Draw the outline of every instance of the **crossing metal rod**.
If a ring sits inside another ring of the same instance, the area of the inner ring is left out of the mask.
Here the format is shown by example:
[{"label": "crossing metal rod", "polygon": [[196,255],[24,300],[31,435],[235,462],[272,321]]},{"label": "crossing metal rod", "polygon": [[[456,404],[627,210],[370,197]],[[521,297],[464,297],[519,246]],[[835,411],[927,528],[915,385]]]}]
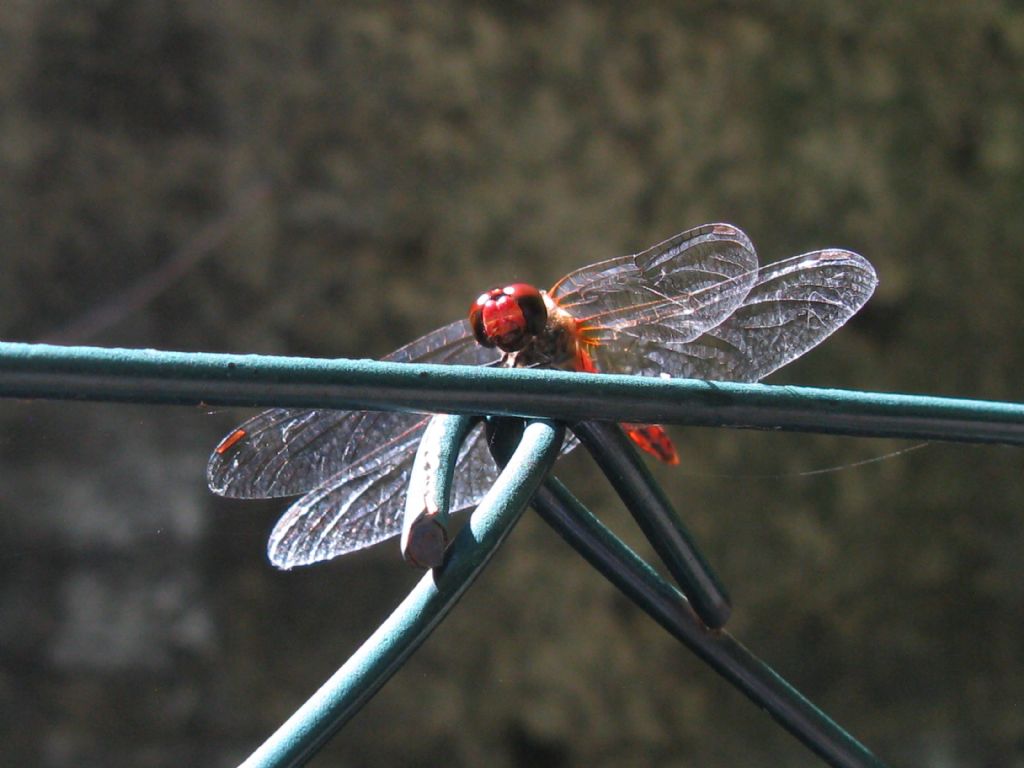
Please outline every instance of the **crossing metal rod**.
[{"label": "crossing metal rod", "polygon": [[836,768],[886,768],[882,761],[726,631],[707,628],[682,594],[664,580],[645,562],[601,523],[557,479],[548,478],[531,503],[546,522],[604,576],[657,622],[827,763]]},{"label": "crossing metal rod", "polygon": [[0,396],[196,405],[275,406],[406,410],[477,415],[488,414],[549,418],[572,422],[590,419],[782,430],[868,436],[1024,445],[1024,404],[827,389],[613,375],[596,376],[560,371],[393,363],[363,360],[337,360],[0,343]]},{"label": "crossing metal rod", "polygon": [[587,421],[573,425],[572,430],[603,471],[667,569],[676,581],[705,625],[713,629],[723,628],[731,612],[729,596],[664,493],[619,426],[613,423]]},{"label": "crossing metal rod", "polygon": [[522,513],[557,457],[564,434],[563,427],[545,422],[533,422],[527,426],[509,462],[454,540],[444,565],[427,573],[397,608],[333,676],[242,764],[243,768],[291,768],[304,765],[385,683],[423,642],[447,614],[481,571]]},{"label": "crossing metal rod", "polygon": [[[624,594],[806,746],[835,768],[886,768],[884,763],[773,670],[724,630],[707,626],[684,595],[672,586],[607,528],[555,478],[549,476],[534,496],[532,506],[557,533]],[[608,437],[604,428],[577,424],[572,428],[594,455],[602,469],[616,465],[606,454],[629,448]],[[622,490],[621,496],[625,504],[648,504],[639,486],[646,484],[657,490],[653,476],[633,478]],[[488,435],[513,429],[514,420],[488,419]],[[492,453],[500,467],[509,458],[509,445],[496,444],[491,438]],[[694,555],[703,562],[701,554],[694,548]]]}]

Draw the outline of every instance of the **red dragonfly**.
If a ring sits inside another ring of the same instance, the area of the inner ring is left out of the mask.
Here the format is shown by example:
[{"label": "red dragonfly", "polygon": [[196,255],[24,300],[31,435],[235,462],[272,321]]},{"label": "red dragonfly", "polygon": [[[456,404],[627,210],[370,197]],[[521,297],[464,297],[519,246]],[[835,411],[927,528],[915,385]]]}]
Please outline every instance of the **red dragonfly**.
[{"label": "red dragonfly", "polygon": [[[846,322],[870,297],[878,281],[870,263],[858,254],[838,249],[816,251],[759,268],[754,248],[745,233],[728,224],[712,224],[689,230],[638,254],[606,260],[569,273],[546,292],[519,283],[485,293],[472,306],[469,317],[433,331],[383,358],[394,362],[554,367],[572,370],[729,381],[755,382],[809,350]],[[415,413],[276,408],[263,412],[240,425],[217,446],[208,463],[208,484],[213,492],[234,498],[265,498],[304,495],[286,511],[271,533],[267,552],[273,564],[284,569],[330,559],[397,535],[401,531],[404,495],[419,440],[430,416]],[[476,506],[498,474],[479,427],[464,442],[457,465],[451,512]],[[660,426],[624,425],[635,441],[665,461],[679,461]]]}]

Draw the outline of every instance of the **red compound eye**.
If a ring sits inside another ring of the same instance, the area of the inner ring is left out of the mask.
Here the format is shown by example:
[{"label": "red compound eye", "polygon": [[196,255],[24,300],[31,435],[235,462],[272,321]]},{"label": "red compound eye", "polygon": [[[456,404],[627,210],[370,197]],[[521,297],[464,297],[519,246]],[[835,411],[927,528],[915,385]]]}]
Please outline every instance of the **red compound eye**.
[{"label": "red compound eye", "polygon": [[523,348],[528,341],[543,330],[547,320],[547,312],[541,292],[531,285],[519,283],[495,289],[481,295],[470,308],[469,319],[475,337],[480,344],[489,348],[496,346],[506,352],[514,352]]}]

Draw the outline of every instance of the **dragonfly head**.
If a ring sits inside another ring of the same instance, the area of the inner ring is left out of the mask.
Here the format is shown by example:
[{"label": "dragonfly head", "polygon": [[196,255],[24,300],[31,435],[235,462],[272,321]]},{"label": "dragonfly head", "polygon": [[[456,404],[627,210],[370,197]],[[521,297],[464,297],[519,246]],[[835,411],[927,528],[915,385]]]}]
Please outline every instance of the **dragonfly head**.
[{"label": "dragonfly head", "polygon": [[479,296],[470,309],[469,321],[476,339],[483,346],[489,348],[497,347],[508,354],[519,351],[534,337],[543,331],[547,321],[547,311],[541,291],[530,285],[519,283],[493,289]]}]

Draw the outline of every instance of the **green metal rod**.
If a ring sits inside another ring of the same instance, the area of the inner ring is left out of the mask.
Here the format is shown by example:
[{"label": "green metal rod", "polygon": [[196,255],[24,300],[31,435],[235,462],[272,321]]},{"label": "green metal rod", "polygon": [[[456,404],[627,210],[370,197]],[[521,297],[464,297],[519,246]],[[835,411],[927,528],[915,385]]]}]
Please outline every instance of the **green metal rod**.
[{"label": "green metal rod", "polygon": [[[886,768],[883,762],[723,629],[706,626],[706,620],[698,616],[691,602],[609,530],[554,477],[548,477],[536,494],[531,505],[558,534],[625,595],[816,754],[836,768]],[[608,463],[608,454],[618,451],[637,458],[617,425],[611,426],[623,442],[601,433],[603,428],[593,425],[575,425],[574,430],[615,485],[614,475],[624,470],[621,462]],[[652,503],[641,486],[650,485],[658,495],[654,479],[647,474],[633,477],[617,488],[628,509],[637,516],[634,504],[645,508]],[[511,449],[497,441],[491,441],[492,455],[502,466]],[[488,427],[509,430],[514,428],[506,419],[488,419]],[[717,589],[703,586],[695,591],[702,596]],[[639,518],[654,510],[644,509]],[[696,558],[704,560],[695,549]]]},{"label": "green metal rod", "polygon": [[580,422],[571,428],[609,480],[650,543],[705,625],[714,630],[724,626],[731,612],[730,599],[727,592],[702,554],[671,503],[619,425],[606,422]]},{"label": "green metal rod", "polygon": [[564,437],[564,427],[543,422],[534,422],[528,425],[510,461],[453,542],[447,561],[442,568],[428,572],[389,617],[324,685],[242,764],[243,768],[290,768],[303,765],[374,695],[420,645],[447,614],[486,564],[518,519],[556,459]]},{"label": "green metal rod", "polygon": [[594,375],[556,371],[388,363],[364,360],[333,360],[0,343],[0,396],[196,405],[277,406],[373,409],[539,417],[571,421],[613,418],[618,421],[768,429],[935,440],[1024,444],[1024,404],[798,387],[612,375]]},{"label": "green metal rod", "polygon": [[556,478],[548,478],[535,497],[533,505],[543,519],[605,577],[667,630],[810,749],[835,768],[886,768],[883,762],[726,631],[710,629],[704,626],[682,594],[664,580],[594,516]]}]

